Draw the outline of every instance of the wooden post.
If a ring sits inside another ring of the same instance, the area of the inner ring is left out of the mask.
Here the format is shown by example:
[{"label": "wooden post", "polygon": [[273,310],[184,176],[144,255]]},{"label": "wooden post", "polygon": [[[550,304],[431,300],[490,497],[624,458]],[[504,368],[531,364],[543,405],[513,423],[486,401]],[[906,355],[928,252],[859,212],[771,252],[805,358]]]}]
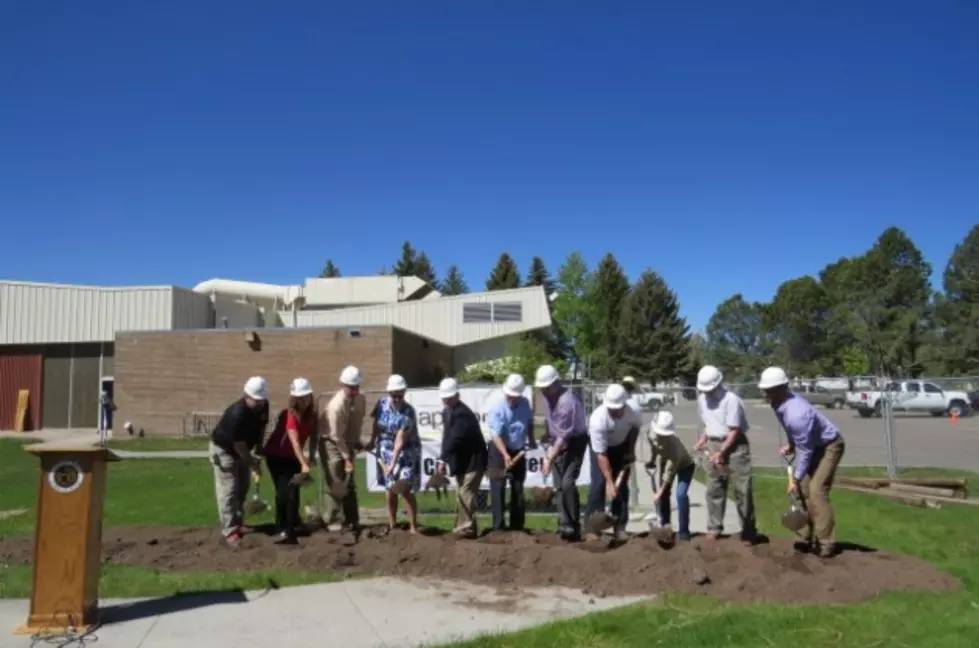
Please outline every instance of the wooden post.
[{"label": "wooden post", "polygon": [[39,493],[37,507],[32,584],[29,615],[26,624],[16,629],[14,634],[60,634],[70,627],[82,633],[98,625],[98,590],[100,571],[102,521],[108,461],[118,461],[119,457],[109,450],[101,447],[46,444],[34,444],[24,449],[40,459]]}]

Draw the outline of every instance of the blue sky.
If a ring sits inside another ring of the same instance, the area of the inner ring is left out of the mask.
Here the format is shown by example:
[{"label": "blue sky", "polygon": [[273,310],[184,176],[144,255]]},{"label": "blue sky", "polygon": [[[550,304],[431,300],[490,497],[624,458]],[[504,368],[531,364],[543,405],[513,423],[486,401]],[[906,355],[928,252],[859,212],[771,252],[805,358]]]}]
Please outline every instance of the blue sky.
[{"label": "blue sky", "polygon": [[345,275],[371,274],[394,261],[405,238],[430,254],[439,272],[457,262],[473,288],[480,288],[499,253],[509,250],[525,268],[537,253],[555,270],[569,251],[579,249],[592,263],[611,250],[633,278],[647,266],[662,274],[679,294],[683,311],[695,327],[703,327],[718,302],[735,292],[768,300],[780,282],[865,250],[889,224],[905,228],[940,274],[952,249],[979,216],[979,3],[968,0],[898,1],[621,3],[487,1],[291,2],[39,2],[0,3],[0,208],[5,244],[0,256],[0,278],[71,283],[191,285],[212,277],[298,284],[332,256]]}]

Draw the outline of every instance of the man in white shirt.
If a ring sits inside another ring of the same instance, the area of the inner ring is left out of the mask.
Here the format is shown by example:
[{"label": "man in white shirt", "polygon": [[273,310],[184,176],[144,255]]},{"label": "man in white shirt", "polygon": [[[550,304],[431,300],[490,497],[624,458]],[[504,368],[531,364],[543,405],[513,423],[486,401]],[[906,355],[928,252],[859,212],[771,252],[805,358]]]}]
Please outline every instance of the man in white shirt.
[{"label": "man in white shirt", "polygon": [[623,537],[628,520],[629,474],[625,475],[617,488],[615,483],[620,473],[628,471],[635,457],[635,447],[641,423],[641,414],[627,404],[628,393],[621,384],[613,384],[607,388],[602,404],[590,415],[588,427],[590,446],[592,456],[591,467],[592,471],[591,488],[585,512],[585,518],[604,509],[607,498],[612,500],[612,513],[616,520],[613,530],[617,538]]},{"label": "man in white shirt", "polygon": [[742,526],[741,539],[745,545],[753,545],[757,536],[752,487],[750,446],[746,435],[749,428],[742,400],[736,394],[723,387],[723,375],[715,366],[706,365],[699,371],[697,380],[698,398],[698,411],[704,427],[695,447],[696,451],[709,450],[712,469],[708,472],[706,499],[708,518],[708,539],[717,539],[723,531],[723,523],[726,507],[728,484],[732,485],[735,501]]}]

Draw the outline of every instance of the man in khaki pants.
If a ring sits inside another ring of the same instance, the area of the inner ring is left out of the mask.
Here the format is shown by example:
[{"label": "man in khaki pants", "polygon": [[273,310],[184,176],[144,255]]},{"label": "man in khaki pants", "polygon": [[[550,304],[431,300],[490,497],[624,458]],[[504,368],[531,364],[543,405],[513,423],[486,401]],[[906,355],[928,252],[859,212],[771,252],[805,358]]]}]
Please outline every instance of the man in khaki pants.
[{"label": "man in khaki pants", "polygon": [[[357,367],[349,366],[342,371],[340,378],[340,389],[331,399],[322,413],[320,424],[321,447],[320,458],[328,488],[327,516],[330,524],[334,524],[342,513],[344,530],[355,531],[359,528],[359,512],[354,473],[354,461],[357,452],[361,447],[361,431],[366,411],[365,398],[359,391],[362,380],[361,372]],[[340,491],[346,494],[339,498],[334,494],[340,484]]]},{"label": "man in khaki pants", "polygon": [[460,400],[458,383],[455,379],[447,378],[439,384],[439,394],[443,402],[443,436],[441,448],[441,458],[457,481],[457,499],[455,532],[465,537],[476,537],[478,530],[475,515],[476,498],[487,466],[488,450],[479,420],[470,408]]},{"label": "man in khaki pants", "polygon": [[752,484],[752,468],[750,447],[746,433],[749,429],[743,403],[737,395],[723,387],[723,375],[716,367],[707,365],[700,370],[697,377],[698,401],[698,412],[705,428],[694,449],[699,452],[706,448],[710,454],[710,467],[707,486],[708,539],[717,539],[723,531],[728,485],[732,486],[735,501],[742,526],[741,539],[745,545],[753,545],[757,537]]},{"label": "man in khaki pants", "polygon": [[829,495],[836,472],[845,452],[845,443],[837,427],[804,398],[789,391],[787,374],[780,367],[770,367],[762,373],[759,384],[786,433],[788,443],[780,449],[783,456],[795,456],[794,471],[787,492],[801,496],[810,517],[810,523],[798,536],[796,546],[797,551],[815,550],[820,557],[829,558],[835,554],[835,518]]}]

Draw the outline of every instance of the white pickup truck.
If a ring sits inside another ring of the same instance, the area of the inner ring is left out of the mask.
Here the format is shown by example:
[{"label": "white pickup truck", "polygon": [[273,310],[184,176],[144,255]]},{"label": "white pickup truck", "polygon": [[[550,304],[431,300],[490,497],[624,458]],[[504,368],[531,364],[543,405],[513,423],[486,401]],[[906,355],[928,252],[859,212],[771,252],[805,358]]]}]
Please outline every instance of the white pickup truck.
[{"label": "white pickup truck", "polygon": [[965,392],[949,391],[944,390],[932,382],[911,380],[912,381],[890,382],[886,384],[883,391],[873,391],[865,390],[847,393],[846,404],[849,408],[854,409],[864,418],[881,415],[884,396],[890,398],[894,411],[911,412],[927,412],[935,416],[947,415],[960,417],[967,416],[970,412],[969,398]]}]

